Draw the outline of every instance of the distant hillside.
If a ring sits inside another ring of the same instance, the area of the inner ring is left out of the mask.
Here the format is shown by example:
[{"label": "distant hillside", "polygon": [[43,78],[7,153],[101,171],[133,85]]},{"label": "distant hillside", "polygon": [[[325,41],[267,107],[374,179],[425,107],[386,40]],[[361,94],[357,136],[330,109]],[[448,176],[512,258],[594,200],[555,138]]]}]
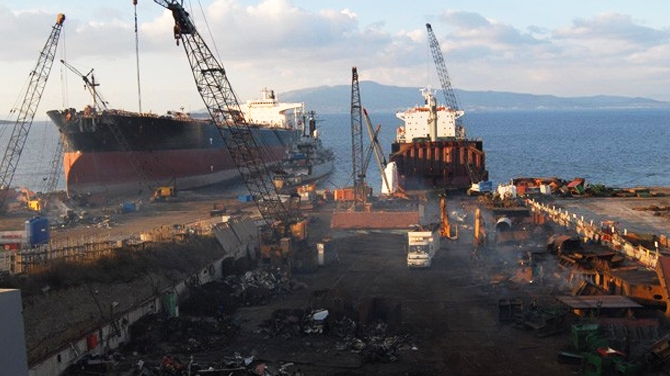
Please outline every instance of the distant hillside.
[{"label": "distant hillside", "polygon": [[[468,91],[456,89],[456,95],[461,105],[466,111],[479,110],[524,110],[547,109],[588,109],[611,108],[670,108],[670,102],[664,102],[650,99],[600,95],[588,97],[574,97],[568,98],[549,95],[538,95],[488,91]],[[371,81],[364,81],[360,83],[361,100],[364,107],[370,112],[394,112],[408,108],[423,102],[419,88],[382,85]],[[305,102],[308,108],[322,114],[333,113],[350,113],[351,85],[339,85],[337,86],[323,86],[296,90],[278,94],[279,100],[283,102]],[[438,103],[443,101],[442,93],[437,93]]]}]

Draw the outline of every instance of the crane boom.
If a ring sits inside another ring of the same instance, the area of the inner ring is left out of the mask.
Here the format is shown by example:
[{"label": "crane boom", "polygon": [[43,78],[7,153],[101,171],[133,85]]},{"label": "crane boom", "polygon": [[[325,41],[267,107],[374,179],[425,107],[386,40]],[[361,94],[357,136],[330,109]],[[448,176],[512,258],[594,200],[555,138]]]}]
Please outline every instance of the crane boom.
[{"label": "crane boom", "polygon": [[352,81],[351,104],[351,126],[352,148],[352,159],[354,187],[354,202],[363,202],[365,199],[365,168],[364,170],[365,161],[363,149],[362,112],[358,75],[356,67],[352,67]]},{"label": "crane boom", "polygon": [[363,108],[363,112],[365,119],[368,133],[378,166],[380,172],[382,176],[383,183],[386,188],[386,192],[392,192],[391,187],[389,183],[386,175],[385,170],[387,163],[386,157],[385,157],[378,139],[378,136],[381,126],[378,126],[376,130],[374,130],[371,121],[365,108]]},{"label": "crane boom", "polygon": [[174,32],[174,37],[178,45],[181,40],[190,65],[197,88],[238,170],[255,201],[261,215],[266,221],[277,220],[288,223],[291,218],[289,212],[284,206],[270,179],[270,175],[262,156],[261,149],[253,137],[249,126],[242,114],[238,100],[231,86],[224,69],[217,60],[203,39],[197,31],[188,14],[177,0],[155,0],[153,1],[171,11],[175,21]]},{"label": "crane boom", "polygon": [[[73,66],[65,61],[61,59],[60,62],[77,75],[81,77],[84,82],[85,87],[91,94],[93,101],[93,106],[96,111],[98,108],[98,103],[100,103],[104,109],[108,109],[108,103],[97,90],[96,87],[100,85],[95,81],[95,77],[93,73],[94,69],[91,69],[87,74],[83,74]],[[90,75],[91,79],[88,78]]]},{"label": "crane boom", "polygon": [[64,135],[59,134],[59,139],[51,159],[50,164],[50,171],[49,175],[43,185],[42,192],[47,194],[51,193],[55,191],[58,184],[63,164],[64,142]]},{"label": "crane boom", "polygon": [[427,22],[426,26],[429,40],[429,43],[441,85],[443,93],[445,97],[445,105],[455,111],[460,110],[460,106],[458,102],[450,80],[442,52],[438,41],[432,29],[431,25]]},{"label": "crane boom", "polygon": [[[461,109],[450,80],[443,55],[438,41],[431,26],[428,22],[426,25],[430,48],[432,53],[435,65],[445,99],[445,105],[452,110],[457,111]],[[465,131],[462,125],[462,117],[456,118],[456,136],[461,147],[466,150],[469,146],[465,138]],[[477,183],[482,182],[483,178],[470,161],[466,160],[466,166],[471,183]]]},{"label": "crane boom", "polygon": [[41,52],[34,70],[30,74],[30,82],[20,109],[10,137],[8,146],[6,150],[0,166],[0,189],[6,191],[0,197],[0,206],[4,207],[7,197],[7,191],[10,187],[22,152],[26,142],[28,134],[38,107],[52,67],[54,58],[65,17],[63,14],[58,14],[56,22],[52,28],[50,35]]}]

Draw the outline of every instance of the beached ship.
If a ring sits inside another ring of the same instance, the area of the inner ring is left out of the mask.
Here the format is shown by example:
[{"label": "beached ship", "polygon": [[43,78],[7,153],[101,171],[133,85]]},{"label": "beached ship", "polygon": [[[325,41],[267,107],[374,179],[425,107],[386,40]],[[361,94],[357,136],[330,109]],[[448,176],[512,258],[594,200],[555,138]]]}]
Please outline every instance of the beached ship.
[{"label": "beached ship", "polygon": [[485,165],[485,153],[483,149],[483,141],[479,139],[467,139],[464,129],[457,120],[464,115],[464,111],[438,105],[431,89],[427,88],[421,90],[425,101],[423,106],[418,106],[395,114],[405,124],[397,128],[396,139],[392,142],[390,161],[396,164],[400,185],[405,188],[439,188],[463,190],[470,190],[475,185],[488,180],[488,172]]},{"label": "beached ship", "polygon": [[292,190],[299,186],[312,183],[317,183],[328,175],[333,171],[335,158],[334,153],[331,149],[324,146],[318,134],[314,112],[309,112],[303,134],[298,141],[287,150],[281,164],[278,164],[274,170],[273,183],[276,189],[280,191],[287,191]]},{"label": "beached ship", "polygon": [[[206,186],[234,179],[239,176],[235,163],[230,156],[218,129],[210,119],[197,119],[183,112],[169,112],[163,116],[117,110],[97,110],[89,105],[83,110],[68,109],[48,111],[48,115],[64,137],[64,170],[68,195],[111,194],[146,194],[149,185],[158,186],[169,184],[175,185],[180,190]],[[304,103],[279,103],[272,90],[263,89],[261,98],[247,101],[241,109],[257,145],[262,148],[262,154],[265,162],[271,165],[281,162],[287,150],[300,139],[302,126],[299,122],[304,116]]]}]

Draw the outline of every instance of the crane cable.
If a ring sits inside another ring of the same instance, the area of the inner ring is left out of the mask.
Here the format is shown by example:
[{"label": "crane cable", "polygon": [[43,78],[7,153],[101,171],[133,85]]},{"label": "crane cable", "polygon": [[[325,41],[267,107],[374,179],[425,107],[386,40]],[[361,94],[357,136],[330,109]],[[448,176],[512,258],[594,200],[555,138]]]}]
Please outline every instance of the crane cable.
[{"label": "crane cable", "polygon": [[135,39],[136,65],[137,77],[138,104],[138,109],[139,113],[142,113],[141,88],[140,72],[139,49],[139,35],[138,30],[137,7],[137,0],[133,0],[134,10],[134,17]]}]

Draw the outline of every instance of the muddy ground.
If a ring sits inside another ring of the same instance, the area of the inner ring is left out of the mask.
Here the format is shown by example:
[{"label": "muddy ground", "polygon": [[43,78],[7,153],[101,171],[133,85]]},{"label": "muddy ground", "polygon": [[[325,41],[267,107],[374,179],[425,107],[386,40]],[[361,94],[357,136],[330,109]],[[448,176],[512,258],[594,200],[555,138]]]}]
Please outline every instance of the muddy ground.
[{"label": "muddy ground", "polygon": [[[308,232],[310,248],[325,237],[331,237],[337,255],[326,265],[309,272],[297,274],[271,289],[250,289],[242,298],[228,284],[220,283],[193,290],[192,299],[182,304],[180,318],[150,317],[135,328],[138,340],[113,355],[115,374],[132,374],[138,362],[144,362],[145,370],[161,368],[166,355],[179,360],[185,368],[192,356],[192,367],[239,368],[238,374],[246,374],[258,364],[264,365],[268,374],[278,374],[283,365],[287,374],[320,375],[533,375],[537,374],[558,375],[579,374],[581,365],[558,362],[558,355],[562,350],[570,351],[571,342],[569,330],[539,330],[504,316],[499,309],[500,301],[518,301],[539,311],[564,312],[562,329],[575,320],[556,300],[556,295],[569,294],[571,286],[565,283],[565,276],[550,258],[542,281],[532,279],[518,263],[522,249],[542,247],[548,236],[556,230],[548,226],[535,228],[527,244],[504,250],[483,249],[474,256],[472,243],[474,210],[480,204],[476,198],[461,196],[449,198],[449,207],[458,210],[459,240],[445,241],[430,269],[409,269],[405,266],[405,231],[361,231],[337,232],[329,229],[330,207],[313,214]],[[64,318],[73,316],[97,315],[89,286],[48,293],[64,304],[50,306],[26,304],[26,312],[39,320],[39,314]],[[182,274],[171,274],[169,265],[163,265],[161,270],[129,280],[97,284],[100,294],[110,301],[120,301],[117,297],[130,296],[139,299],[153,290],[147,276],[161,275],[163,284]],[[254,263],[240,262],[224,266],[228,274],[242,276]],[[329,316],[324,322],[308,320],[311,313],[328,308]],[[163,363],[163,374],[179,374],[177,361],[168,367]],[[484,217],[490,232],[493,220],[489,212]],[[29,337],[29,346],[40,342],[38,334]],[[202,203],[198,211],[206,212],[212,203]],[[239,364],[245,358],[253,361],[252,365]],[[602,204],[583,206],[595,210]],[[216,257],[216,249],[204,252]],[[437,203],[429,206],[435,215]]]}]

